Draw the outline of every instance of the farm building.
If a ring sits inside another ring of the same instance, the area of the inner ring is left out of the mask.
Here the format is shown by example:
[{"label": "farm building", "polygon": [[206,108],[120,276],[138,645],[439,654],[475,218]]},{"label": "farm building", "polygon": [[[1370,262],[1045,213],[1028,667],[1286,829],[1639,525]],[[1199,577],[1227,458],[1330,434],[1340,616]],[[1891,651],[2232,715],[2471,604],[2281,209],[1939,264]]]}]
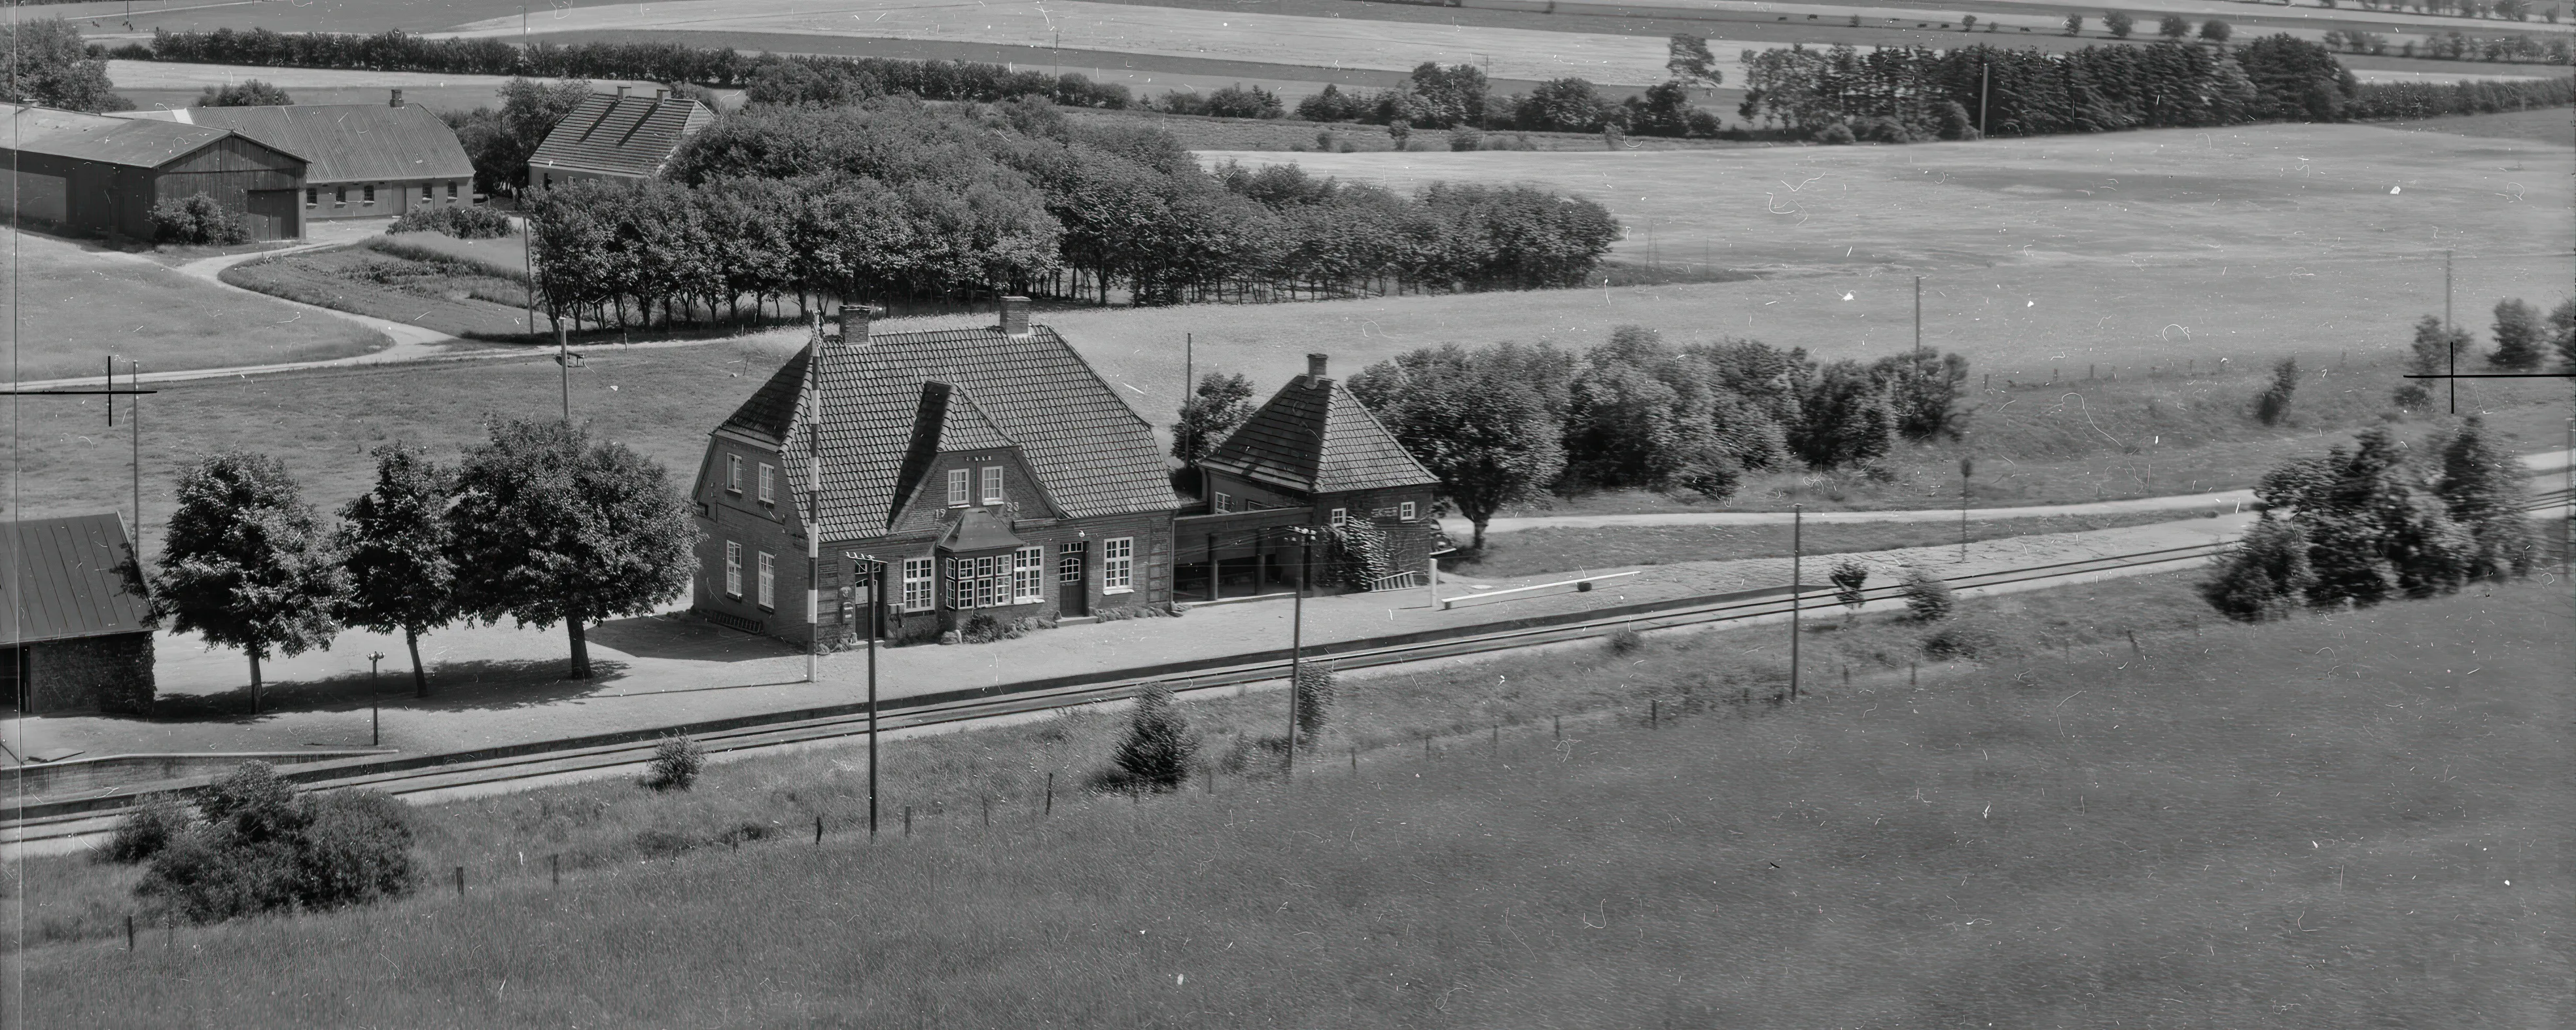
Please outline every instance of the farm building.
[{"label": "farm building", "polygon": [[255,239],[285,239],[302,235],[302,219],[298,201],[308,163],[302,155],[224,128],[90,114],[19,105],[0,105],[11,118],[10,135],[0,149],[0,166],[13,180],[0,200],[0,216],[15,215],[32,224],[68,234],[151,238],[150,212],[156,203],[206,193],[230,210],[246,213]]},{"label": "farm building", "polygon": [[551,186],[583,179],[639,180],[657,177],[686,138],[712,122],[715,114],[694,100],[670,96],[668,89],[656,88],[650,97],[629,93],[630,86],[619,86],[614,93],[595,93],[556,125],[529,158],[528,186]]},{"label": "farm building", "polygon": [[[864,636],[871,612],[852,586],[850,554],[865,554],[886,562],[886,635],[897,640],[931,640],[985,616],[1006,623],[1023,617],[1092,615],[1109,609],[1166,604],[1171,599],[1172,517],[1179,504],[1151,428],[1051,328],[1030,325],[1026,298],[1005,298],[998,327],[872,335],[864,309],[844,308],[838,335],[816,329],[812,340],[714,431],[692,493],[703,532],[693,608],[720,625],[806,642],[807,533],[820,533],[821,631],[828,643]],[[820,528],[808,524],[820,483]],[[820,446],[820,477],[810,453]]]},{"label": "farm building", "polygon": [[148,713],[154,699],[154,628],[132,546],[119,515],[98,514],[12,522],[10,548],[0,555],[0,592],[12,616],[0,624],[0,679],[22,713],[94,711]]},{"label": "farm building", "polygon": [[1202,503],[1176,519],[1176,597],[1206,600],[1293,588],[1300,574],[1301,544],[1282,529],[1305,526],[1322,532],[1314,559],[1370,580],[1372,588],[1419,586],[1431,556],[1446,547],[1432,511],[1438,483],[1346,388],[1327,376],[1327,355],[1310,353],[1308,374],[1293,378],[1197,465]]},{"label": "farm building", "polygon": [[120,116],[223,129],[309,160],[303,183],[302,211],[307,220],[395,216],[416,207],[469,205],[474,200],[472,163],[452,129],[437,114],[425,108],[406,105],[400,89],[392,89],[386,105],[360,104],[213,107],[124,112]]}]

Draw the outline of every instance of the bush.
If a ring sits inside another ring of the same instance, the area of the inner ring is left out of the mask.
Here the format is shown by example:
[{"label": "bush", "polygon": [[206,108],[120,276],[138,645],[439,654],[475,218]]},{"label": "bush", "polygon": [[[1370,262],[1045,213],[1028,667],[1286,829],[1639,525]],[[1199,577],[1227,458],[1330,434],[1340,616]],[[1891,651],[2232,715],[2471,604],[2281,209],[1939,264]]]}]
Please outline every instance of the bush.
[{"label": "bush", "polygon": [[1962,620],[1944,626],[1925,635],[1919,645],[1922,655],[1935,660],[1972,660],[2003,655],[2005,648],[2003,636],[1994,629],[1976,621]]},{"label": "bush", "polygon": [[1957,141],[1970,141],[1980,139],[1982,134],[1974,125],[1965,106],[1957,100],[1943,101],[1938,113],[1939,128],[1938,133],[1939,139]]},{"label": "bush", "polygon": [[158,795],[144,799],[120,817],[109,839],[96,853],[97,860],[121,864],[135,864],[151,859],[189,828],[189,815],[175,799],[167,795]]},{"label": "bush", "polygon": [[507,215],[488,207],[476,206],[450,206],[414,208],[393,221],[386,231],[392,233],[428,231],[441,233],[457,239],[482,239],[506,237],[512,232]]},{"label": "bush", "polygon": [[1955,610],[1956,600],[1954,592],[1940,577],[1921,567],[1910,569],[1903,585],[1903,597],[1911,615],[1920,621],[1936,621],[1947,617]]},{"label": "bush", "polygon": [[1848,131],[1859,141],[1890,144],[1903,144],[1913,142],[1917,137],[1901,120],[1886,116],[1863,116],[1850,121]]},{"label": "bush", "polygon": [[1813,139],[1817,143],[1825,145],[1851,145],[1857,141],[1852,129],[1847,125],[1839,122],[1826,126],[1815,133]]},{"label": "bush", "polygon": [[417,872],[409,850],[413,839],[404,805],[378,790],[344,790],[322,795],[299,795],[264,762],[244,762],[236,772],[206,789],[196,800],[203,822],[170,839],[153,858],[136,890],[140,896],[162,899],[173,911],[203,923],[268,911],[333,908],[399,896],[411,890]]},{"label": "bush", "polygon": [[2287,418],[2298,381],[2298,371],[2294,358],[2283,358],[2275,365],[2272,382],[2257,396],[2255,413],[2259,422],[2267,427],[2277,425]]},{"label": "bush", "polygon": [[2505,299],[2495,305],[2492,332],[2497,348],[2489,357],[2490,364],[2496,368],[2510,370],[2531,370],[2539,367],[2544,357],[2543,346],[2548,337],[2538,309],[2520,299]]},{"label": "bush", "polygon": [[1158,791],[1175,790],[1185,783],[1199,743],[1190,734],[1186,718],[1177,711],[1170,688],[1159,683],[1148,686],[1137,698],[1128,733],[1116,750],[1112,762],[1128,782]]},{"label": "bush", "polygon": [[2288,617],[2295,610],[2316,580],[2308,558],[2309,543],[2295,523],[2273,519],[2267,511],[2236,545],[2215,558],[2213,575],[2196,587],[2201,596],[2225,617],[2239,622],[2257,622]]},{"label": "bush", "polygon": [[250,242],[251,236],[247,224],[241,217],[225,209],[212,197],[203,192],[185,198],[161,201],[154,206],[149,215],[157,241],[168,243],[207,245],[230,245]]},{"label": "bush", "polygon": [[1479,130],[1470,126],[1463,126],[1452,130],[1449,139],[1450,149],[1454,152],[1469,152],[1484,149],[1484,134]]},{"label": "bush", "polygon": [[658,744],[642,784],[657,791],[690,789],[704,768],[705,757],[702,747],[692,739],[682,736],[672,736],[664,739]]},{"label": "bush", "polygon": [[200,97],[195,103],[196,107],[256,106],[289,106],[294,102],[282,89],[257,79],[250,79],[240,83],[219,86],[210,84],[204,87]]},{"label": "bush", "polygon": [[1613,655],[1623,656],[1635,653],[1643,649],[1645,645],[1643,636],[1632,628],[1623,627],[1607,637],[1607,645]]},{"label": "bush", "polygon": [[1829,572],[1829,579],[1834,584],[1836,601],[1856,612],[1867,602],[1864,587],[1869,574],[1868,566],[1856,560],[1846,559],[1836,563]]},{"label": "bush", "polygon": [[1296,676],[1296,721],[1300,730],[1310,741],[1320,734],[1328,721],[1337,695],[1335,670],[1327,663],[1309,661],[1301,663]]}]

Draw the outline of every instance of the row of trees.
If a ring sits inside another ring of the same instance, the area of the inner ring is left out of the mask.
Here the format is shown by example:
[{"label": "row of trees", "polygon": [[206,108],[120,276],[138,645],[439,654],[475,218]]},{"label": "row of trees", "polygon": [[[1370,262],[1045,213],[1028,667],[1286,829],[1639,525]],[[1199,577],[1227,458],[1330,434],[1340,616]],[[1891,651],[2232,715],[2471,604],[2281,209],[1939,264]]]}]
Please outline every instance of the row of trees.
[{"label": "row of trees", "polygon": [[2576,51],[2562,35],[2544,39],[2525,33],[2510,33],[2490,37],[2470,36],[2455,30],[2427,37],[2424,41],[2404,40],[2392,48],[2386,36],[2358,29],[2324,33],[2322,43],[2329,48],[2359,54],[2385,55],[2393,52],[2402,57],[2497,62],[2568,64]]},{"label": "row of trees", "polygon": [[[1343,91],[1332,84],[1300,101],[1294,112],[1303,120],[1430,128],[1461,128],[1590,133],[1609,129],[1638,135],[1712,137],[1722,129],[1717,117],[1690,104],[1690,88],[1719,85],[1723,78],[1703,38],[1675,35],[1669,42],[1669,80],[1621,102],[1609,101],[1590,81],[1573,77],[1545,81],[1527,93],[1495,98],[1483,69],[1466,64],[1443,66],[1430,61],[1416,67],[1406,81],[1391,89]],[[1281,117],[1281,112],[1236,116]]]},{"label": "row of trees", "polygon": [[[2531,0],[2355,0],[2357,5],[2369,10],[2412,11],[2416,13],[2528,21],[2535,13],[2551,24],[2559,23],[2564,13],[2561,4]],[[2337,0],[2319,0],[2325,7],[2336,7]]]},{"label": "row of trees", "polygon": [[2303,606],[2330,608],[2452,592],[2473,581],[2527,575],[2535,561],[2533,532],[2523,508],[2524,485],[2519,462],[2491,439],[2479,419],[2471,417],[2412,453],[2384,427],[2364,430],[2350,449],[2336,445],[2325,457],[2297,460],[2265,474],[2255,491],[2265,507],[2258,521],[2199,588],[2205,599],[2229,618],[2251,622],[2283,617]]},{"label": "row of trees", "polygon": [[1117,287],[1143,305],[1253,295],[1336,295],[1401,288],[1488,289],[1571,285],[1583,281],[1619,234],[1617,222],[1595,203],[1531,188],[1435,185],[1411,197],[1370,186],[1315,179],[1294,168],[1207,173],[1168,134],[1148,128],[1083,127],[1035,97],[965,112],[885,98],[835,107],[760,105],[729,116],[684,144],[662,182],[573,184],[537,194],[529,205],[539,289],[556,315],[604,320],[713,318],[790,297],[980,296],[994,289],[1108,301]]},{"label": "row of trees", "polygon": [[515,619],[520,626],[565,624],[571,644],[571,678],[590,677],[585,628],[598,619],[641,614],[684,593],[691,579],[696,531],[662,467],[619,443],[591,443],[582,431],[561,422],[493,423],[487,442],[469,449],[455,468],[441,467],[420,450],[396,444],[378,448],[375,485],[340,508],[338,527],[326,529],[280,462],[263,455],[237,451],[206,457],[183,477],[153,581],[153,615],[170,620],[170,628],[246,652],[255,692],[264,658],[327,647],[343,626],[404,635],[419,692],[428,692],[418,637],[453,622]]},{"label": "row of trees", "polygon": [[[1472,546],[1481,548],[1489,518],[1506,505],[1603,490],[1632,489],[1716,499],[1731,496],[1747,471],[1799,469],[1877,468],[1899,441],[1956,437],[1965,426],[1959,401],[1968,371],[1963,357],[1920,351],[1865,362],[1816,362],[1800,349],[1784,350],[1742,339],[1675,347],[1647,328],[1616,328],[1609,341],[1579,355],[1544,345],[1505,344],[1473,350],[1451,345],[1407,353],[1350,377],[1349,388],[1440,481],[1443,498],[1475,526]],[[1184,409],[1175,433],[1176,456],[1211,445],[1247,413],[1248,385],[1213,376]]]},{"label": "row of trees", "polygon": [[[2440,317],[2425,314],[2414,326],[2408,362],[2408,373],[2423,375],[2451,373],[2463,357],[2502,371],[2532,371],[2542,368],[2553,351],[2564,370],[2576,372],[2576,297],[2567,298],[2544,317],[2536,307],[2518,298],[2501,299],[2494,307],[2491,332],[2496,349],[2478,355],[2474,336],[2467,328],[2445,325]],[[2431,388],[2422,380],[2408,380],[2396,389],[2392,400],[2402,408],[2419,409],[2431,406]]]}]

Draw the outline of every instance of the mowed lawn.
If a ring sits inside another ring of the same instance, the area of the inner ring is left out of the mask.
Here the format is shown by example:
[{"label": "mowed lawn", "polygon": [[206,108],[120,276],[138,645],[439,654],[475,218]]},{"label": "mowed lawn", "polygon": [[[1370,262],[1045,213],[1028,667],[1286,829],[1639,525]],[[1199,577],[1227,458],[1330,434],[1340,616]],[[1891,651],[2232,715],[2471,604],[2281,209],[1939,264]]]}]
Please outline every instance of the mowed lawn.
[{"label": "mowed lawn", "polygon": [[2572,893],[2559,849],[2570,814],[2567,602],[2561,589],[2533,583],[2268,627],[2145,636],[2141,649],[2040,656],[1908,687],[1901,674],[1823,690],[1787,708],[1716,706],[1649,730],[1635,720],[1571,726],[1559,745],[1544,725],[1440,745],[1437,759],[1399,750],[1308,770],[1291,790],[1229,782],[1218,793],[1066,803],[1044,821],[1020,811],[989,830],[962,818],[912,838],[769,841],[591,873],[550,889],[540,871],[453,900],[446,887],[376,910],[201,930],[25,953],[27,1013],[37,1025],[372,1025],[1817,1027],[2032,1026],[2558,1026],[2576,1009],[2566,949]]},{"label": "mowed lawn", "polygon": [[14,320],[13,369],[0,369],[0,378],[27,381],[101,374],[106,356],[117,355],[121,374],[126,360],[139,359],[147,372],[317,360],[363,353],[387,345],[383,336],[353,324],[196,279],[141,256],[102,251],[90,245],[35,233],[7,232],[6,241],[16,254],[9,289],[0,295],[0,316]]}]

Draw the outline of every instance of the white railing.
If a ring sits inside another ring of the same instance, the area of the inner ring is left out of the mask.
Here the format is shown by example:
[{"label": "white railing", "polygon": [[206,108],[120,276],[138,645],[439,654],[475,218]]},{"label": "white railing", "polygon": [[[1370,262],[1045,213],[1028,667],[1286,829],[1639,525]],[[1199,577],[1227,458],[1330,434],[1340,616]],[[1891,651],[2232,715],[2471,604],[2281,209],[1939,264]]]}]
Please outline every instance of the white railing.
[{"label": "white railing", "polygon": [[1642,570],[1629,571],[1501,590],[1484,591],[1439,599],[1441,609],[1449,609],[1462,605],[1473,605],[1495,600],[1512,599],[1534,596],[1536,592],[1571,587],[1578,591],[1589,590],[1593,584],[1641,574]]},{"label": "white railing", "polygon": [[1381,577],[1369,581],[1369,590],[1374,591],[1402,590],[1415,588],[1424,585],[1425,572],[1410,570]]}]

